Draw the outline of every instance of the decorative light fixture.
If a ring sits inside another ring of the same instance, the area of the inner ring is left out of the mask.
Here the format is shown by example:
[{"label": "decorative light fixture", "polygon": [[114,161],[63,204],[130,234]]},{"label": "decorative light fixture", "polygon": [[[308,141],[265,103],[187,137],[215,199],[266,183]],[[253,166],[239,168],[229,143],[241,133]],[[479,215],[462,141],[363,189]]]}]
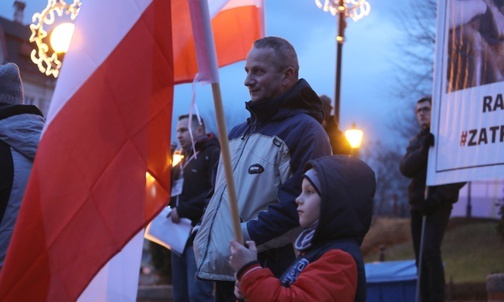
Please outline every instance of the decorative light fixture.
[{"label": "decorative light fixture", "polygon": [[351,17],[355,22],[359,20],[365,16],[369,15],[371,8],[370,4],[365,0],[344,0],[343,6],[340,6],[340,0],[324,0],[324,4],[322,4],[321,0],[315,0],[316,5],[320,8],[327,12],[328,10],[334,17],[338,12],[338,10],[345,11],[345,17]]},{"label": "decorative light fixture", "polygon": [[[74,0],[72,4],[68,4],[63,0],[48,0],[47,6],[42,12],[33,14],[32,23],[30,26],[31,34],[29,41],[36,43],[36,49],[32,50],[31,55],[31,59],[38,67],[39,71],[49,76],[58,77],[62,62],[58,56],[58,54],[66,52],[73,32],[73,24],[69,23],[64,23],[57,26],[51,33],[50,42],[51,40],[52,54],[50,54],[50,49],[45,40],[48,36],[48,31],[44,29],[44,25],[53,25],[56,19],[56,16],[61,17],[64,15],[70,15],[70,20],[74,21],[79,11],[81,4],[80,0]],[[65,33],[67,41],[62,41],[61,33]]]},{"label": "decorative light fixture", "polygon": [[346,18],[351,17],[355,22],[370,14],[371,7],[367,0],[324,0],[323,5],[321,0],[315,0],[315,4],[324,11],[329,11],[333,16],[337,16],[337,23],[338,29],[336,39],[337,44],[336,63],[335,91],[334,106],[334,121],[337,128],[339,128],[339,124],[341,87],[341,76],[342,56],[343,44],[345,40],[345,35],[344,34],[346,26]]},{"label": "decorative light fixture", "polygon": [[360,147],[362,142],[363,135],[363,131],[356,128],[356,127],[355,123],[352,123],[352,128],[348,130],[345,131],[345,136],[349,143],[352,149],[356,149]]}]

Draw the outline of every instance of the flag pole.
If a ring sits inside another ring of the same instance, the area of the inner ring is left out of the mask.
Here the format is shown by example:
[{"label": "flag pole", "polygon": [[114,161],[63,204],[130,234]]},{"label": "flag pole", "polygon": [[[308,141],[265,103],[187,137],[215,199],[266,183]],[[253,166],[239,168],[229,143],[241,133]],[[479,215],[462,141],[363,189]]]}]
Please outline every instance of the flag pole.
[{"label": "flag pole", "polygon": [[234,236],[237,242],[243,243],[243,238],[241,230],[239,210],[238,210],[236,190],[233,175],[228,139],[221,96],[220,85],[219,83],[211,83],[213,95],[215,110],[219,131],[220,142],[221,146],[221,154],[223,165],[224,166],[228,193],[228,198],[231,212]]},{"label": "flag pole", "polygon": [[190,0],[189,4],[191,16],[191,21],[196,48],[199,73],[198,75],[202,82],[211,82],[215,111],[218,127],[219,137],[221,148],[221,160],[223,164],[226,179],[229,203],[231,214],[234,238],[238,242],[243,243],[243,238],[241,230],[240,219],[237,203],[236,190],[233,175],[227,133],[218,74],[217,60],[209,12],[208,1],[204,0]]}]

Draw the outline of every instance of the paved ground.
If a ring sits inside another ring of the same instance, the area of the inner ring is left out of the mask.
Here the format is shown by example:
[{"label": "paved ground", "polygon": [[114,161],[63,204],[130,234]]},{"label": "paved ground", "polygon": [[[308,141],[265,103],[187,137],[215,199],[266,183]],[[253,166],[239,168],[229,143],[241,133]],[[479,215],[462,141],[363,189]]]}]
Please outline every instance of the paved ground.
[{"label": "paved ground", "polygon": [[172,302],[172,285],[140,285],[138,291],[137,298],[137,302]]}]

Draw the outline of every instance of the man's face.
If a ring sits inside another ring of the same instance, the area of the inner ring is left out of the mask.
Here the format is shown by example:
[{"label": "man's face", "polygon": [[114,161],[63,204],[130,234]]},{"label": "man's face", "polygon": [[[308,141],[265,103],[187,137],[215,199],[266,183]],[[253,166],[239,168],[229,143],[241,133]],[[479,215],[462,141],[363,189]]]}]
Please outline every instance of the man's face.
[{"label": "man's face", "polygon": [[[183,119],[179,120],[177,126],[177,138],[181,147],[183,150],[187,150],[191,148],[192,144],[190,135],[188,127],[189,127],[189,121],[188,117]],[[192,132],[193,130],[193,135],[195,138],[196,134],[194,127],[193,126]]]},{"label": "man's face", "polygon": [[431,105],[428,101],[424,101],[424,102],[417,103],[416,109],[416,113],[418,121],[421,127],[424,128],[430,127],[431,121]]},{"label": "man's face", "polygon": [[258,49],[254,47],[249,51],[246,61],[245,70],[247,74],[244,85],[248,87],[250,96],[252,102],[268,101],[284,93],[286,89],[283,84],[285,78],[285,74],[277,69],[277,64],[275,60],[276,57],[273,48],[262,48]]}]

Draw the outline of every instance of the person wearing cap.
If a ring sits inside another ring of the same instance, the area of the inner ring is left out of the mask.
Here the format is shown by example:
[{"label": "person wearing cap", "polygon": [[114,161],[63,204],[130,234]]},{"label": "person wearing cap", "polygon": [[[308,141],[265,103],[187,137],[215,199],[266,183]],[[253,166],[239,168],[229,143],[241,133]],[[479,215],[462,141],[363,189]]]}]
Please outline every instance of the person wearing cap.
[{"label": "person wearing cap", "polygon": [[231,248],[230,265],[236,272],[237,280],[235,290],[235,295],[250,301],[285,301],[289,300],[304,301],[366,301],[366,281],[363,258],[359,248],[370,227],[373,208],[373,199],[376,187],[375,174],[367,164],[357,158],[346,155],[334,155],[309,161],[305,166],[305,172],[302,182],[302,192],[296,199],[299,222],[304,229],[295,242],[295,247],[299,252],[299,256],[280,278],[276,278],[268,268],[261,267],[257,260],[256,242],[246,241],[248,248],[234,240],[230,242]]},{"label": "person wearing cap", "polygon": [[44,123],[44,118],[38,107],[31,105],[23,105],[24,99],[23,86],[18,67],[13,63],[8,63],[0,66],[0,270],[2,268],[26,187]]},{"label": "person wearing cap", "polygon": [[320,95],[319,97],[322,102],[322,106],[324,115],[324,119],[322,124],[329,138],[332,151],[334,155],[339,154],[344,154],[349,155],[352,153],[350,144],[343,133],[339,128],[335,121],[335,119],[331,112],[333,108],[331,104],[331,99],[326,95]]}]

